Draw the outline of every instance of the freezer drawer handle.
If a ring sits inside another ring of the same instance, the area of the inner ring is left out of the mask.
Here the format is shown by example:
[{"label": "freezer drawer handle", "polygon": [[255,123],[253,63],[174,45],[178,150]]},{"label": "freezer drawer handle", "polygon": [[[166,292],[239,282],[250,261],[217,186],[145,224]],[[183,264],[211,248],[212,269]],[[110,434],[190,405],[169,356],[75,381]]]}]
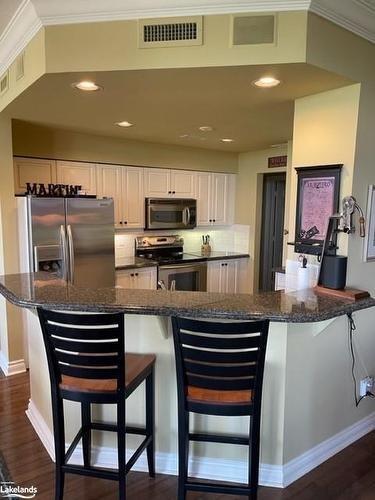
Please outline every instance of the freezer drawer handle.
[{"label": "freezer drawer handle", "polygon": [[72,233],[71,226],[67,224],[68,247],[69,246],[70,267],[70,274],[69,278],[71,283],[73,284],[74,282],[74,247]]}]

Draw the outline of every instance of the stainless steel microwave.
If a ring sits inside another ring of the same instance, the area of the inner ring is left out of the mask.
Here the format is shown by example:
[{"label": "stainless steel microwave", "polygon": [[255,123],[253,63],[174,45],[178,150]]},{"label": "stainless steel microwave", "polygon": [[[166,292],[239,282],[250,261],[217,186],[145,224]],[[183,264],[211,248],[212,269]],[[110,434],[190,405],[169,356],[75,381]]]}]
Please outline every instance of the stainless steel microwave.
[{"label": "stainless steel microwave", "polygon": [[156,229],[188,229],[196,227],[196,199],[146,198],[146,214],[145,229],[151,230]]}]

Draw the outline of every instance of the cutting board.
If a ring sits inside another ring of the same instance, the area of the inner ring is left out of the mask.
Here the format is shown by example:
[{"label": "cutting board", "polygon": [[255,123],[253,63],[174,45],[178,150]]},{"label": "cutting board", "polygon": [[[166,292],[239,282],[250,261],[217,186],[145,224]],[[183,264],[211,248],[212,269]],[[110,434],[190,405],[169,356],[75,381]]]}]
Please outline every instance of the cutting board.
[{"label": "cutting board", "polygon": [[353,288],[348,288],[337,290],[323,287],[319,285],[314,287],[314,291],[318,294],[325,295],[337,298],[339,298],[355,302],[356,301],[366,298],[370,296],[369,292]]}]

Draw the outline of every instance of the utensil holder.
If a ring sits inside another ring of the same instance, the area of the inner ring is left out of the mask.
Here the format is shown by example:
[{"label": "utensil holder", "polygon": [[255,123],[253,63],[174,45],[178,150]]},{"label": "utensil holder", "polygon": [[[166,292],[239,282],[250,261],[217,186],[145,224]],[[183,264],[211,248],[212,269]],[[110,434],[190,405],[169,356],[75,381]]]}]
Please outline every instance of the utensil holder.
[{"label": "utensil holder", "polygon": [[211,246],[208,244],[203,244],[201,247],[201,252],[202,256],[206,256],[210,255],[211,251]]}]

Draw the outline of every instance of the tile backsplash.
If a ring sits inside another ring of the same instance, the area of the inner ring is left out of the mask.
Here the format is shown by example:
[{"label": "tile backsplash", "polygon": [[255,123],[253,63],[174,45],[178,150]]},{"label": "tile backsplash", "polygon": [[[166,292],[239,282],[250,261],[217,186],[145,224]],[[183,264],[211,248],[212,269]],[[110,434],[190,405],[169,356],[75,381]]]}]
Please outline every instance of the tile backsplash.
[{"label": "tile backsplash", "polygon": [[[170,231],[158,231],[157,234],[165,235],[166,234],[180,234],[184,239],[184,250],[187,252],[195,252],[200,251],[202,240],[202,235],[210,234],[210,243],[213,251],[234,251],[244,253],[249,253],[249,234],[250,228],[246,225],[235,224],[229,227],[221,228],[217,228],[207,227],[206,229],[198,228],[192,230]],[[141,231],[131,232],[116,232],[115,237],[115,248],[116,260],[134,255],[135,245],[134,246],[135,237],[145,234],[156,234],[154,233]]]}]

